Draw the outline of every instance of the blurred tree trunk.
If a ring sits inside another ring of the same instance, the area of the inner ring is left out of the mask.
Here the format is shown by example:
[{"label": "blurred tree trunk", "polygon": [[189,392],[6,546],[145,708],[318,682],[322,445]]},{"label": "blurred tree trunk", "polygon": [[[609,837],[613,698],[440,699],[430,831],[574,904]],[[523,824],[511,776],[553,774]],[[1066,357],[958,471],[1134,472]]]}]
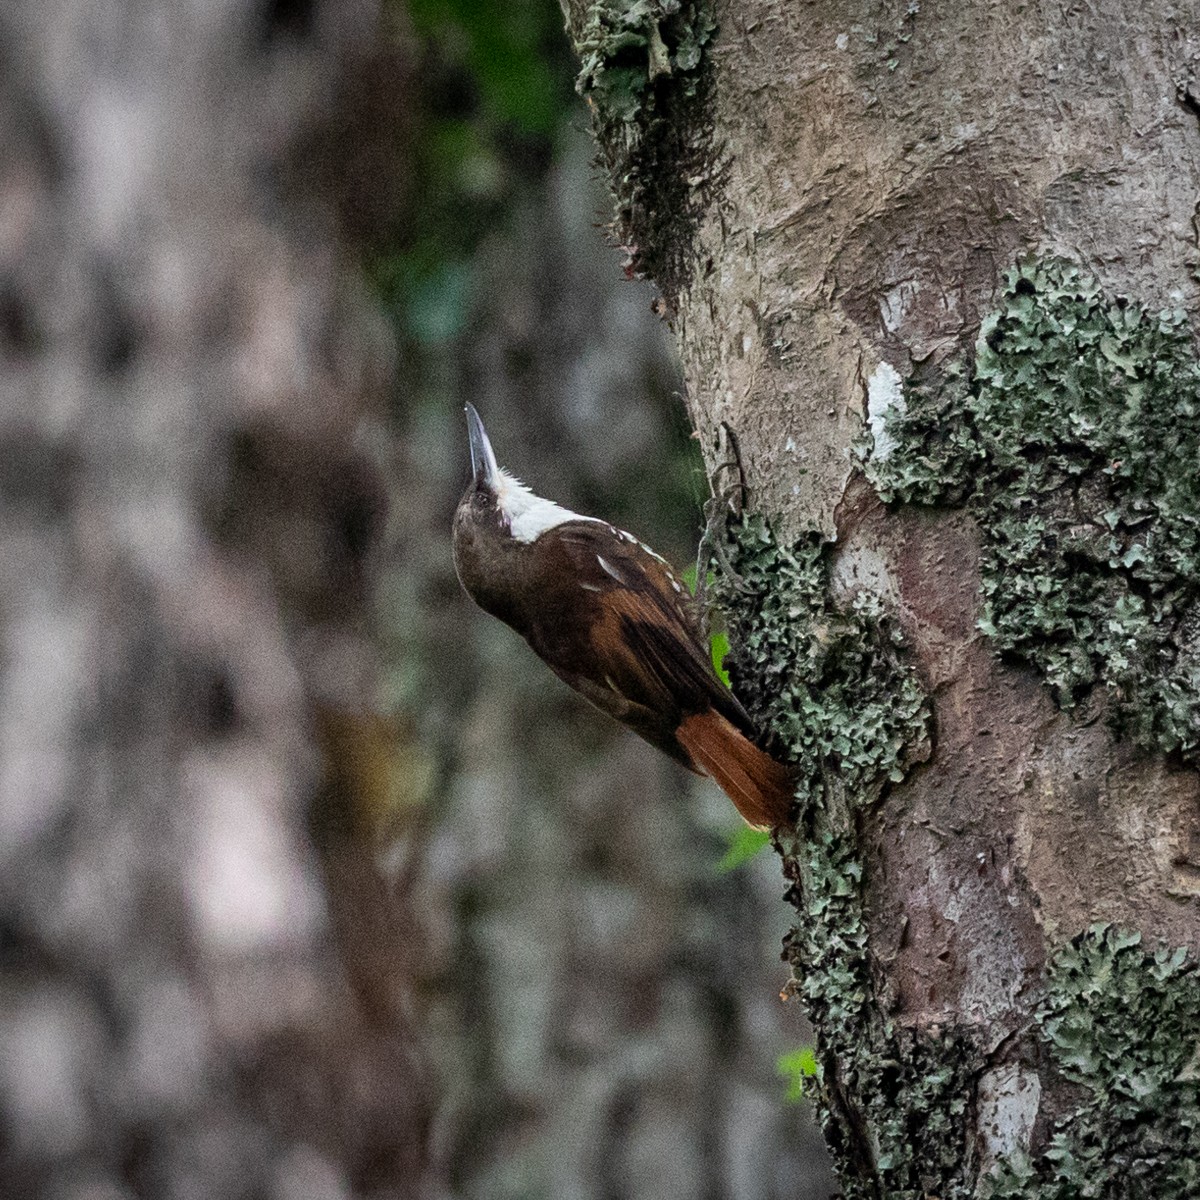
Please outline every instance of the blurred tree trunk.
[{"label": "blurred tree trunk", "polygon": [[420,1194],[431,1091],[410,1015],[412,921],[403,895],[384,888],[357,818],[384,776],[374,766],[386,736],[372,712],[374,661],[367,620],[367,555],[384,515],[384,495],[363,434],[389,379],[391,347],[344,248],[402,199],[397,63],[384,56],[373,3],[99,4],[54,0],[44,5],[6,5],[0,18],[0,628],[3,650],[0,684],[0,1191],[15,1197],[408,1197]]},{"label": "blurred tree trunk", "polygon": [[1194,12],[1187,5],[860,3],[596,3],[564,3],[631,267],[654,278],[679,339],[692,417],[733,515],[726,594],[737,645],[735,683],[801,770],[797,823],[778,838],[800,916],[787,947],[819,1038],[825,1126],[847,1196],[1193,1197],[1200,1127],[1195,1038],[1200,910],[1200,818],[1196,524],[1200,517],[1194,416],[1200,376],[1187,323],[1146,314],[1173,307],[1197,315],[1200,108]]}]

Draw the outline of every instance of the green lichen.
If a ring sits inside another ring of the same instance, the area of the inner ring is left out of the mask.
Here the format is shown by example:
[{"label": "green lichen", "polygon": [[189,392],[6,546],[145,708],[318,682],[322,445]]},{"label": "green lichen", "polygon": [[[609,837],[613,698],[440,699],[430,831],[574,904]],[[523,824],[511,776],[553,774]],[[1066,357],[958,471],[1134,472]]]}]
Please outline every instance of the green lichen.
[{"label": "green lichen", "polygon": [[929,713],[922,685],[902,656],[902,637],[872,596],[862,594],[843,612],[829,598],[829,548],[816,533],[789,546],[780,545],[763,519],[748,516],[731,532],[740,587],[722,587],[725,605],[733,614],[736,644],[724,661],[733,685],[763,727],[770,728],[786,756],[796,764],[803,808],[821,801],[827,777],[834,776],[853,803],[865,803],[877,796],[883,782],[902,780],[906,766],[926,753]]},{"label": "green lichen", "polygon": [[699,211],[698,183],[706,176],[708,132],[707,101],[712,82],[705,51],[716,30],[710,0],[599,0],[591,5],[575,41],[581,62],[577,88],[591,103],[597,138],[616,200],[616,235],[629,251],[631,272],[652,277],[670,301],[684,281],[686,248]]},{"label": "green lichen", "polygon": [[[862,890],[862,868],[851,840],[825,829],[794,840],[782,839],[785,873],[795,881],[789,895],[801,918],[785,939],[784,950],[794,974],[793,990],[801,996],[816,1031],[821,1070],[818,1098],[825,1136],[840,1176],[844,1200],[923,1200],[930,1195],[963,1200],[973,1194],[976,1166],[968,1152],[968,1101],[981,1054],[965,1031],[953,1029],[919,1031],[897,1026],[880,1010],[870,954]],[[827,824],[819,818],[812,828]]]},{"label": "green lichen", "polygon": [[884,499],[932,505],[965,505],[976,517],[982,542],[982,628],[1001,651],[1038,667],[1063,707],[1073,707],[1095,687],[1104,688],[1116,728],[1142,745],[1197,758],[1200,746],[1200,370],[1185,318],[1180,312],[1151,315],[1122,298],[1107,299],[1096,280],[1068,262],[1053,260],[1023,264],[1006,274],[999,310],[983,322],[972,365],[949,370],[935,385],[914,384],[906,391],[906,412],[892,412],[886,427],[897,448],[883,461],[866,457],[868,471]]},{"label": "green lichen", "polygon": [[929,710],[921,683],[905,658],[902,637],[872,599],[862,596],[841,609],[830,599],[829,546],[816,534],[782,546],[762,519],[749,517],[730,530],[736,579],[717,580],[731,627],[732,650],[726,661],[736,690],[776,741],[776,751],[796,764],[798,813],[795,829],[776,835],[800,921],[785,939],[785,953],[794,970],[793,990],[802,996],[818,1034],[819,1081],[816,1094],[845,1197],[920,1200],[936,1184],[945,1200],[970,1196],[974,1169],[967,1152],[967,1099],[978,1054],[965,1035],[955,1030],[915,1031],[894,1026],[879,1006],[868,940],[858,839],[861,817],[887,786],[927,753]]},{"label": "green lichen", "polygon": [[1192,1200],[1200,1194],[1200,969],[1183,948],[1150,952],[1142,947],[1140,934],[1096,924],[1054,957],[1048,972],[1045,998],[1037,1015],[1039,1029],[1055,1066],[1079,1091],[1079,1104],[1060,1118],[1045,1150],[1035,1158],[1006,1163],[994,1173],[989,1194],[993,1200]]}]

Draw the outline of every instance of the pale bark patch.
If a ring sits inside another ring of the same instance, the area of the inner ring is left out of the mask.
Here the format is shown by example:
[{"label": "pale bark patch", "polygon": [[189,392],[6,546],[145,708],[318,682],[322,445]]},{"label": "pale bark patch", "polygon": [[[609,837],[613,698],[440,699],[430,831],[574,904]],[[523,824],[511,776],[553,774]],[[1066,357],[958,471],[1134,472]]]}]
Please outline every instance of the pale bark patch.
[{"label": "pale bark patch", "polygon": [[977,1124],[984,1156],[984,1171],[994,1163],[1004,1161],[1016,1152],[1027,1152],[1041,1097],[1041,1083],[1036,1073],[1017,1064],[1008,1063],[989,1071],[981,1078],[979,1086]]}]

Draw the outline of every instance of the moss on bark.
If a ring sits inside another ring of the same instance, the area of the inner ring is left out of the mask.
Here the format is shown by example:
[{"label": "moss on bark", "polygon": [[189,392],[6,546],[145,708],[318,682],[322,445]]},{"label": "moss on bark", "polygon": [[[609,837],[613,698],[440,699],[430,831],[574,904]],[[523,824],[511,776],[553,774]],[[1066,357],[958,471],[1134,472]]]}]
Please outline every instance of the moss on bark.
[{"label": "moss on bark", "polygon": [[731,627],[732,649],[726,662],[736,689],[797,770],[797,824],[776,837],[799,920],[785,940],[785,955],[818,1034],[819,1106],[846,1200],[922,1200],[931,1195],[957,1200],[986,1195],[1005,1200],[1184,1200],[1200,1185],[1200,981],[1184,950],[1143,950],[1140,935],[1099,925],[1084,932],[1054,957],[1021,1058],[1044,1051],[1045,1066],[1072,1086],[1054,1089],[1057,1106],[1041,1115],[1053,1125],[1037,1155],[1011,1157],[987,1173],[976,1130],[980,1082],[993,1062],[973,1025],[913,1028],[895,1021],[887,1009],[884,975],[871,954],[861,842],[864,813],[927,752],[930,715],[927,699],[896,628],[872,602],[861,598],[844,611],[830,599],[829,545],[815,535],[782,546],[762,519],[751,517],[731,530],[733,576],[720,584]]},{"label": "moss on bark", "polygon": [[725,579],[720,592],[735,634],[726,665],[738,693],[761,725],[771,729],[782,751],[797,765],[801,817],[821,802],[828,776],[836,777],[853,806],[871,802],[884,782],[902,780],[906,766],[927,754],[929,713],[922,685],[903,656],[903,637],[872,595],[860,594],[844,612],[831,599],[829,585],[829,545],[815,532],[787,546],[779,543],[766,520],[748,516],[730,531],[738,583]]},{"label": "moss on bark", "polygon": [[1057,1070],[1078,1089],[1079,1103],[1058,1118],[1048,1145],[1033,1161],[1027,1155],[1003,1165],[990,1179],[991,1200],[1188,1200],[1200,1194],[1200,970],[1183,948],[1146,950],[1138,933],[1098,924],[1075,938],[1050,964],[1044,998],[1037,1015],[1039,1034]]}]

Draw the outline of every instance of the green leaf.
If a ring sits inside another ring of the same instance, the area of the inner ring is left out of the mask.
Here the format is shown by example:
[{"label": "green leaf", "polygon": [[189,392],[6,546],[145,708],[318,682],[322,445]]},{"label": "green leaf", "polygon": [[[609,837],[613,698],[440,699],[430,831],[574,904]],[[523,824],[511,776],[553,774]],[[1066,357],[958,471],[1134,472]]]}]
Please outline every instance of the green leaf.
[{"label": "green leaf", "polygon": [[716,867],[717,874],[725,874],[744,864],[770,844],[770,832],[745,826],[738,829],[731,837],[726,850]]},{"label": "green leaf", "polygon": [[[729,651],[730,646],[727,634],[721,630],[712,634],[710,638],[710,652],[714,668],[718,677],[726,687],[730,687],[730,678],[723,665],[724,660]],[[693,596],[696,592],[697,573],[695,564],[691,564],[682,571],[681,576],[683,582]],[[705,586],[711,589],[714,584],[713,572],[708,572]]]},{"label": "green leaf", "polygon": [[730,678],[722,665],[730,647],[728,637],[722,630],[712,633],[710,640],[711,657],[716,673],[726,687],[730,687]]},{"label": "green leaf", "polygon": [[788,1081],[785,1098],[788,1103],[796,1103],[804,1097],[806,1090],[806,1080],[818,1076],[819,1068],[813,1046],[805,1046],[780,1055],[776,1062],[776,1072]]}]

